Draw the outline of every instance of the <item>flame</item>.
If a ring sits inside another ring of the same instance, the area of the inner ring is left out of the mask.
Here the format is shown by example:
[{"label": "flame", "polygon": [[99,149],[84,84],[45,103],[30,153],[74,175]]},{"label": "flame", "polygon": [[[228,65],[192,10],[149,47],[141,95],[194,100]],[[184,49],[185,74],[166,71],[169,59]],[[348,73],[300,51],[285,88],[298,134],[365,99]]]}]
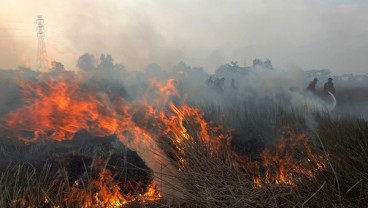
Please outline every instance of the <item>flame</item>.
[{"label": "flame", "polygon": [[[22,96],[26,105],[14,112],[11,112],[6,118],[6,122],[9,127],[18,132],[19,139],[28,142],[33,142],[42,139],[59,141],[72,139],[75,133],[81,130],[86,130],[100,136],[111,135],[117,130],[118,122],[114,117],[114,112],[100,99],[92,93],[79,87],[77,82],[73,79],[66,79],[61,81],[52,79],[42,82],[35,81],[29,82],[19,82],[22,89]],[[33,138],[27,138],[19,133],[22,131],[34,132]]]},{"label": "flame", "polygon": [[[278,142],[275,146],[265,149],[261,154],[262,163],[257,164],[259,174],[253,177],[253,180],[256,186],[260,186],[263,184],[284,184],[294,186],[298,180],[298,177],[309,178],[314,177],[317,172],[325,168],[324,160],[322,156],[313,154],[312,150],[309,144],[309,137],[305,134],[297,134],[293,128],[286,126]],[[261,169],[264,170],[262,174]]]},{"label": "flame", "polygon": [[[28,142],[33,142],[41,139],[46,140],[54,140],[58,141],[71,140],[78,131],[85,130],[96,136],[118,135],[117,136],[121,142],[126,143],[127,137],[135,143],[156,143],[152,140],[158,136],[151,135],[146,126],[149,118],[155,118],[155,122],[159,125],[164,135],[169,135],[172,140],[178,145],[182,143],[182,140],[193,140],[193,138],[198,138],[205,143],[212,143],[208,147],[214,150],[222,140],[229,140],[229,134],[222,134],[218,128],[210,127],[203,117],[203,114],[199,108],[189,106],[183,103],[176,105],[169,99],[180,97],[180,93],[176,87],[176,81],[171,79],[163,83],[156,81],[152,81],[143,99],[139,102],[138,106],[128,102],[122,98],[112,100],[105,94],[99,94],[94,91],[80,87],[80,84],[74,76],[67,76],[63,75],[57,79],[53,78],[43,81],[34,81],[30,82],[20,81],[20,85],[22,89],[23,100],[25,100],[25,106],[7,115],[5,119],[8,127],[9,127],[17,132],[19,139]],[[139,124],[133,118],[137,112],[136,108],[142,109],[146,110]],[[28,138],[22,135],[24,131],[29,132],[33,132],[34,137]],[[190,128],[196,129],[195,135],[189,135],[188,126],[190,122]],[[155,98],[151,103],[150,99],[150,95]],[[161,108],[166,106],[166,110]]]},{"label": "flame", "polygon": [[[165,107],[167,103],[169,103],[171,98],[178,98],[180,97],[180,93],[176,86],[178,82],[174,79],[170,79],[163,83],[152,79],[148,88],[145,93],[143,102],[147,104],[147,103],[151,102],[156,108],[161,107]],[[153,96],[152,98],[150,97]]]},{"label": "flame", "polygon": [[[75,134],[80,131],[86,131],[95,136],[105,136],[114,135],[131,150],[139,150],[138,154],[146,161],[148,166],[153,170],[154,174],[159,174],[159,165],[164,161],[165,153],[157,144],[163,134],[168,136],[178,151],[177,156],[183,163],[185,152],[182,145],[182,141],[198,142],[193,138],[197,138],[204,143],[208,143],[207,148],[218,149],[222,140],[230,139],[228,135],[224,135],[215,127],[206,122],[200,109],[181,103],[174,104],[173,99],[180,99],[180,93],[176,86],[176,81],[172,79],[163,83],[153,80],[141,100],[131,103],[120,97],[112,96],[88,87],[72,73],[61,71],[56,75],[44,74],[37,80],[27,81],[19,80],[24,105],[16,110],[8,114],[5,118],[6,125],[16,133],[19,139],[27,143],[43,140],[61,141],[73,139]],[[89,203],[94,200],[100,203],[122,203],[128,200],[120,195],[116,185],[107,190],[101,187],[102,192],[88,199],[84,199]],[[114,197],[106,199],[103,194],[108,192]],[[154,193],[149,189],[148,195]],[[160,132],[152,131],[152,127]],[[166,165],[166,169],[170,169],[170,165]],[[148,162],[153,160],[158,162]]]},{"label": "flame", "polygon": [[[15,111],[8,114],[5,118],[6,125],[16,133],[19,139],[28,143],[40,140],[51,140],[56,141],[71,140],[77,132],[84,130],[95,136],[105,136],[114,135],[129,148],[138,152],[155,174],[159,173],[158,165],[147,162],[154,160],[158,163],[164,159],[165,151],[157,144],[162,141],[163,136],[169,139],[175,150],[174,154],[180,167],[184,167],[186,163],[186,145],[203,144],[212,155],[230,147],[231,132],[222,127],[206,121],[200,108],[187,105],[182,98],[180,90],[178,90],[176,81],[171,79],[163,83],[153,80],[140,100],[133,102],[92,89],[76,77],[75,74],[63,71],[54,76],[44,75],[37,80],[29,81],[20,80],[19,84],[22,90],[24,105]],[[262,162],[244,162],[239,166],[256,166],[256,173],[253,178],[255,186],[272,183],[277,184],[295,185],[299,177],[313,177],[318,170],[325,168],[323,158],[313,154],[308,142],[309,138],[304,134],[297,134],[290,128],[286,128],[277,145],[264,150],[261,155]],[[162,196],[154,184],[158,183],[149,184],[145,193],[141,194],[131,194],[122,193],[119,186],[114,180],[109,170],[104,169],[99,172],[97,179],[91,183],[92,189],[91,193],[79,188],[74,189],[76,197],[66,198],[66,201],[78,201],[82,207],[120,207],[133,202],[155,201]],[[302,147],[303,151],[302,157],[298,157],[292,154],[293,150]],[[34,134],[30,137],[26,136],[24,132]]]},{"label": "flame", "polygon": [[193,107],[183,104],[178,107],[171,103],[167,106],[170,110],[170,113],[166,113],[162,112],[159,115],[159,119],[163,124],[161,128],[163,129],[163,134],[169,136],[183,155],[186,152],[182,149],[181,145],[184,140],[194,143],[197,142],[203,142],[210,151],[215,152],[221,149],[225,145],[229,145],[230,137],[230,131],[222,131],[222,127],[211,127],[209,123],[205,121],[202,111],[198,108]]},{"label": "flame", "polygon": [[142,194],[131,193],[123,194],[117,182],[115,182],[111,172],[107,169],[103,169],[98,173],[98,177],[90,183],[91,189],[92,191],[90,192],[85,189],[79,188],[74,188],[72,195],[75,198],[65,198],[66,203],[74,202],[78,202],[83,208],[94,208],[101,207],[114,208],[121,207],[127,205],[131,203],[138,202],[155,201],[161,198],[161,196],[156,187],[152,184],[148,185],[146,192]]},{"label": "flame", "polygon": [[161,193],[157,191],[156,185],[155,187],[153,184],[150,184],[147,188],[146,194],[145,192],[143,195],[143,199],[147,201],[154,201],[160,198],[161,198]]}]

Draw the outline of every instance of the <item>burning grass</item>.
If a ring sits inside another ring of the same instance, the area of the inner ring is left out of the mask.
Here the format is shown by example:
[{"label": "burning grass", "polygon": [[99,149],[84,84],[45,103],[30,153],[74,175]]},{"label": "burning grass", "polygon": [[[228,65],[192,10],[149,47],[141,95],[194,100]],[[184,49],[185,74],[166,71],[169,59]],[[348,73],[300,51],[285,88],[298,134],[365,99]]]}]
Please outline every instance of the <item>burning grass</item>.
[{"label": "burning grass", "polygon": [[[223,207],[326,207],[335,206],[358,207],[368,203],[367,169],[368,165],[368,125],[366,120],[354,118],[332,118],[326,113],[311,112],[307,109],[296,110],[282,108],[276,105],[263,106],[248,104],[224,108],[211,105],[192,106],[187,104],[176,87],[177,83],[174,79],[163,82],[152,81],[140,100],[132,102],[106,92],[101,92],[87,86],[73,75],[60,73],[55,76],[47,77],[34,81],[20,81],[25,102],[23,106],[5,116],[5,128],[2,139],[3,147],[1,152],[4,157],[1,171],[0,186],[0,207],[115,207],[138,206]],[[65,146],[73,147],[77,136],[83,136],[89,145],[82,144],[84,151],[72,151],[66,155]],[[128,162],[127,148],[136,152],[135,157],[143,159],[144,165],[138,160]],[[109,145],[118,142],[120,154],[116,154]],[[93,139],[104,141],[110,138],[106,149]],[[42,155],[48,159],[34,161],[31,156]],[[117,158],[125,158],[119,162],[112,164]],[[15,162],[14,158],[21,156],[25,157]],[[55,155],[57,147],[62,154]],[[16,138],[27,143],[19,143]]]},{"label": "burning grass", "polygon": [[[294,132],[288,128],[280,134],[280,139],[276,144],[265,148],[260,154],[260,158],[252,159],[249,155],[244,162],[244,153],[241,158],[225,148],[217,154],[211,154],[203,145],[189,145],[187,149],[190,153],[187,158],[188,164],[180,174],[183,183],[190,187],[187,195],[191,205],[202,207],[327,207],[335,206],[350,207],[361,207],[368,203],[368,189],[366,167],[368,163],[366,155],[368,149],[365,144],[367,135],[367,121],[355,118],[347,118],[333,119],[326,114],[317,114],[318,128],[315,132],[309,132],[308,136]],[[344,130],[344,135],[350,135],[350,139],[344,139],[343,143],[339,142],[338,138],[344,138],[341,134],[329,134],[325,131],[339,132]],[[351,123],[342,128],[347,122]],[[313,135],[315,140],[310,139]]]},{"label": "burning grass", "polygon": [[[4,171],[0,180],[0,191],[1,189],[0,203],[1,207],[120,207],[130,205],[144,204],[149,205],[160,200],[161,196],[156,187],[149,185],[143,188],[144,182],[122,186],[121,181],[116,180],[109,169],[104,168],[94,173],[92,172],[74,181],[71,181],[64,169],[59,169],[64,174],[51,174],[55,171],[50,169],[56,167],[46,162],[42,167],[42,170],[37,170],[37,168],[29,163],[22,163],[13,165]],[[135,186],[135,189],[131,188]]]}]

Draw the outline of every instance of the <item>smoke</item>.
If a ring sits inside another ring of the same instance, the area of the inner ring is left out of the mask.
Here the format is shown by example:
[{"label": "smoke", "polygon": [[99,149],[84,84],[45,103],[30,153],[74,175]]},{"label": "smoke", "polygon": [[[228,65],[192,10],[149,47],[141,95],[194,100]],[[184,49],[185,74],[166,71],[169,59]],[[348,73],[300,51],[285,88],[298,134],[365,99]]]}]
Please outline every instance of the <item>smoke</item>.
[{"label": "smoke", "polygon": [[[192,72],[197,70],[195,70],[184,72],[185,78],[178,77],[183,83],[185,91],[190,99],[195,102],[200,103],[213,102],[217,105],[226,107],[233,106],[239,106],[245,103],[251,103],[257,105],[273,102],[272,103],[288,108],[300,108],[304,106],[307,106],[312,109],[318,109],[320,110],[324,108],[325,103],[315,96],[308,94],[305,90],[306,79],[303,75],[303,71],[283,71],[275,69],[268,69],[260,67],[252,68],[251,66],[246,74],[229,72],[221,73],[217,73],[213,75],[213,79],[221,78],[225,78],[225,84],[222,89],[217,89],[214,85],[208,86],[205,81],[210,76],[204,72]],[[231,86],[231,81],[233,78],[236,89]]]},{"label": "smoke", "polygon": [[[298,69],[285,71],[273,68],[271,61],[269,68],[262,65],[250,67],[244,67],[225,65],[219,68],[215,74],[209,74],[200,67],[192,67],[182,62],[171,68],[166,68],[156,64],[149,65],[141,72],[125,70],[124,66],[115,62],[111,55],[101,55],[99,62],[92,54],[85,54],[79,57],[78,65],[82,70],[93,74],[94,79],[107,81],[114,86],[118,87],[119,85],[124,88],[119,93],[127,99],[133,100],[139,98],[147,88],[152,79],[160,81],[165,81],[172,78],[178,81],[178,88],[186,102],[198,105],[206,104],[211,104],[225,107],[240,106],[247,102],[257,106],[267,103],[271,103],[288,108],[302,108],[307,107],[311,110],[325,110],[329,103],[315,95],[305,91],[307,85],[310,80],[305,75],[304,71]],[[224,78],[224,85],[219,88],[214,84],[209,85],[206,81],[211,75],[213,80]],[[231,83],[233,79],[235,89]]]},{"label": "smoke", "polygon": [[[245,111],[270,110],[266,108],[273,105],[289,109],[307,108],[318,111],[325,110],[326,102],[317,96],[308,94],[304,89],[309,81],[301,70],[293,69],[286,71],[264,66],[242,67],[234,67],[235,71],[227,70],[213,73],[218,66],[233,60],[243,60],[244,56],[248,58],[255,56],[267,56],[283,67],[296,63],[306,67],[335,67],[342,71],[346,68],[363,66],[361,57],[368,47],[364,47],[365,41],[360,48],[357,40],[352,41],[354,57],[342,50],[351,47],[340,43],[352,36],[356,37],[360,24],[354,24],[351,28],[354,34],[345,33],[340,26],[330,19],[340,15],[346,8],[340,9],[337,13],[327,8],[330,4],[313,2],[300,5],[287,1],[286,5],[293,9],[284,11],[285,4],[274,4],[266,5],[262,2],[251,8],[249,3],[232,0],[223,10],[219,1],[211,2],[212,7],[208,7],[208,2],[180,4],[177,0],[167,4],[154,4],[142,1],[138,3],[119,3],[115,1],[76,1],[58,4],[63,12],[61,16],[48,19],[47,13],[44,18],[49,22],[60,20],[63,25],[60,32],[53,32],[63,38],[46,41],[52,55],[62,52],[60,58],[68,70],[73,70],[85,77],[84,84],[89,87],[93,86],[99,91],[107,107],[113,96],[122,97],[132,103],[138,102],[153,79],[162,81],[175,78],[181,97],[172,101],[177,103],[184,102],[201,107],[215,106],[218,121],[226,109],[240,110],[232,115],[241,114]],[[130,141],[121,133],[118,138],[127,147],[137,152],[159,179],[162,172],[166,175],[176,175],[176,169],[172,166],[162,150],[157,144],[154,138],[147,138],[145,142]],[[17,86],[4,86],[0,92],[3,99],[0,103],[0,111],[7,112],[21,105]],[[0,50],[0,62],[2,67],[9,67],[18,63],[24,63],[21,56]],[[28,42],[15,38],[10,41],[0,41],[0,47],[7,48],[22,49],[22,54],[33,47]],[[215,79],[224,78],[224,85],[220,87],[206,82],[210,75]],[[316,128],[316,121],[308,114],[304,119],[311,130]],[[309,20],[317,21],[325,10],[328,17],[322,24],[313,25]],[[179,184],[166,178],[165,192],[173,194],[178,193],[171,190],[169,184]],[[344,23],[348,24],[366,16],[361,14]],[[34,78],[38,75],[28,71],[25,75]],[[348,14],[363,10],[354,7]],[[295,14],[292,10],[302,13],[293,21]],[[77,59],[76,53],[88,52]],[[331,24],[335,25],[325,30],[323,26]],[[12,71],[7,83],[14,83],[9,79],[15,74]],[[192,67],[186,64],[182,60],[199,67]],[[346,62],[340,62],[342,56],[346,56]],[[156,12],[146,10],[155,6]],[[311,13],[320,6],[324,9]],[[207,9],[198,10],[199,6]],[[59,73],[57,68],[52,73]],[[45,25],[52,30],[53,26]],[[232,78],[236,86],[232,86]],[[3,33],[14,35],[7,31]],[[53,41],[58,44],[48,44]],[[145,2],[150,6],[144,7]],[[277,30],[272,26],[276,24]],[[312,40],[315,35],[319,37]]]},{"label": "smoke", "polygon": [[[36,57],[31,57],[32,53],[31,54],[32,50],[35,50],[34,45],[30,44],[27,40],[29,37],[24,35],[22,39],[16,34],[16,30],[11,26],[3,24],[8,20],[1,15],[0,16],[0,48],[3,50],[0,50],[0,69],[8,69],[19,65],[26,66],[30,66],[30,59]],[[18,29],[20,28],[15,28]]]},{"label": "smoke", "polygon": [[[0,66],[4,68],[11,66],[24,65],[23,55],[30,60],[32,67],[35,61],[37,40],[34,19],[41,14],[45,19],[45,38],[49,57],[54,58],[64,63],[68,69],[75,69],[76,56],[87,51],[95,54],[108,53],[114,56],[116,60],[132,70],[143,69],[147,64],[156,63],[165,68],[172,67],[181,60],[191,65],[204,67],[206,71],[213,72],[220,65],[237,59],[243,65],[243,59],[250,61],[257,57],[269,57],[278,68],[290,68],[293,64],[305,68],[313,68],[320,67],[333,69],[337,74],[352,71],[363,73],[366,65],[364,54],[366,54],[367,34],[364,24],[368,13],[366,4],[352,1],[343,4],[330,1],[282,1],[262,2],[251,0],[242,1],[232,0],[225,3],[218,1],[204,1],[200,3],[196,1],[173,1],[169,3],[161,1],[150,2],[145,0],[131,1],[117,1],[113,0],[101,1],[72,1],[52,2],[41,0],[36,3],[22,0],[16,0],[7,3],[6,7],[1,7],[2,25],[10,29],[15,25],[20,31],[11,29],[11,34],[17,44],[15,44],[16,53],[12,55],[7,54]],[[5,48],[9,50],[11,46],[6,43]],[[14,22],[26,23],[19,26]],[[3,43],[8,42],[1,38]]]},{"label": "smoke", "polygon": [[[264,138],[256,141],[266,143],[275,141],[274,124],[270,119],[276,119],[277,113],[273,114],[274,106],[286,109],[296,109],[307,108],[313,111],[320,111],[325,110],[326,102],[314,95],[308,94],[305,90],[308,79],[302,70],[293,70],[285,71],[274,68],[270,61],[260,62],[252,67],[239,67],[235,62],[220,67],[215,74],[209,74],[200,67],[192,67],[182,62],[171,68],[164,68],[157,64],[148,65],[143,71],[129,71],[109,54],[103,54],[99,56],[87,53],[80,56],[76,64],[79,68],[78,72],[74,71],[66,71],[61,67],[55,67],[46,75],[41,76],[37,73],[27,70],[23,70],[23,76],[28,79],[38,79],[42,84],[42,79],[51,76],[60,77],[64,74],[71,79],[75,78],[82,82],[81,89],[93,89],[97,91],[95,99],[98,100],[104,110],[102,114],[112,115],[113,119],[117,119],[119,127],[117,131],[105,133],[101,130],[96,130],[97,136],[115,134],[118,140],[128,148],[136,152],[153,172],[157,184],[161,184],[160,179],[164,180],[161,187],[163,192],[173,195],[180,195],[180,191],[173,191],[171,184],[179,184],[173,176],[178,175],[177,170],[166,155],[165,150],[157,143],[162,139],[149,134],[140,125],[142,119],[139,115],[139,111],[145,108],[139,105],[143,99],[159,104],[158,108],[165,109],[167,102],[157,102],[160,97],[157,89],[153,90],[152,95],[147,94],[147,89],[150,89],[152,82],[159,81],[164,82],[169,79],[175,79],[170,83],[176,86],[180,95],[169,98],[175,104],[185,103],[194,106],[198,106],[207,114],[205,109],[214,106],[216,110],[209,113],[216,114],[207,118],[231,127],[242,131],[242,126],[226,121],[222,117],[234,117],[233,122],[247,112],[266,111],[269,117],[260,117]],[[3,91],[14,94],[19,98],[6,101],[12,103],[11,107],[15,108],[21,105],[18,90],[15,94],[10,87]],[[317,125],[311,114],[305,114],[304,119],[309,129],[315,130]],[[122,98],[129,104],[128,108],[119,109],[115,102],[117,98]],[[213,79],[224,78],[224,85],[210,84],[206,81],[211,75]],[[8,82],[13,84],[17,88],[14,78],[18,71],[9,71]],[[129,136],[128,132],[135,132],[137,137]],[[229,110],[233,110],[233,114],[225,115]],[[94,124],[86,122],[86,126]],[[82,101],[84,96],[78,96]],[[250,138],[240,138],[245,141]],[[91,134],[95,132],[92,127]]]}]

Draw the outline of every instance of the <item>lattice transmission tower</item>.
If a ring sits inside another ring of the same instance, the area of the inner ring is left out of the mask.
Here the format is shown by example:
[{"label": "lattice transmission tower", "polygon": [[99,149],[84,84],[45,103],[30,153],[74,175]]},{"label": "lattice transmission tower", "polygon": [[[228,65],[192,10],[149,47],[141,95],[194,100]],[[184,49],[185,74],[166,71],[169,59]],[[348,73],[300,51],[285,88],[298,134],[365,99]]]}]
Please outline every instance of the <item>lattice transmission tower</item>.
[{"label": "lattice transmission tower", "polygon": [[37,55],[36,66],[37,70],[45,71],[49,69],[49,60],[47,55],[46,46],[44,38],[45,37],[44,30],[44,20],[42,16],[40,14],[37,18],[36,22],[37,24],[37,30],[38,44]]}]

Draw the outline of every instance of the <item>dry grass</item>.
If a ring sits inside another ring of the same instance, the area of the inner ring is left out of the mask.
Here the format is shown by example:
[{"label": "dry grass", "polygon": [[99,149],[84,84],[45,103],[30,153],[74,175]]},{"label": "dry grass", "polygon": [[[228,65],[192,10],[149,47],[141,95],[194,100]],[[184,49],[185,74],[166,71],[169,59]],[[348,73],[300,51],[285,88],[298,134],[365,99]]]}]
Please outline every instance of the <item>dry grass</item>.
[{"label": "dry grass", "polygon": [[[232,144],[236,145],[249,145],[247,138],[257,138],[257,134],[267,139],[270,145],[276,142],[273,140],[279,136],[279,127],[288,124],[294,127],[308,131],[308,135],[312,138],[311,145],[316,154],[323,155],[326,160],[326,168],[318,173],[312,178],[299,177],[295,186],[271,184],[264,184],[260,187],[255,186],[252,177],[254,173],[251,166],[244,162],[244,158],[252,160],[246,151],[234,151],[234,146],[224,148],[220,151],[213,152],[208,149],[206,145],[199,140],[186,142],[182,144],[185,151],[185,165],[179,165],[180,169],[179,174],[174,176],[178,184],[171,184],[174,190],[180,193],[180,197],[166,193],[162,199],[155,202],[132,204],[130,206],[139,207],[363,207],[368,204],[368,121],[351,117],[333,118],[326,113],[320,113],[282,109],[277,107],[266,111],[259,110],[249,111],[242,114],[231,113],[227,114],[237,118],[232,120],[224,120],[223,124],[231,126],[233,122],[237,123],[235,130],[238,135],[236,139],[245,141]],[[74,193],[63,169],[58,170],[56,177],[52,164],[44,164],[42,169],[26,163],[9,165],[7,169],[2,171],[0,178],[0,207],[49,207],[60,205],[64,207],[78,207],[78,203],[72,203],[66,204],[64,200],[65,196],[71,197]],[[7,147],[14,147],[10,141],[1,151],[3,155],[8,154]],[[92,191],[86,178],[86,185],[82,186],[86,192]],[[17,150],[23,152],[31,147],[22,147]],[[311,117],[315,124],[309,124]],[[35,155],[41,148],[35,148]],[[229,109],[235,113],[237,109]],[[168,178],[163,176],[162,181]],[[197,135],[193,131],[191,135]]]}]

